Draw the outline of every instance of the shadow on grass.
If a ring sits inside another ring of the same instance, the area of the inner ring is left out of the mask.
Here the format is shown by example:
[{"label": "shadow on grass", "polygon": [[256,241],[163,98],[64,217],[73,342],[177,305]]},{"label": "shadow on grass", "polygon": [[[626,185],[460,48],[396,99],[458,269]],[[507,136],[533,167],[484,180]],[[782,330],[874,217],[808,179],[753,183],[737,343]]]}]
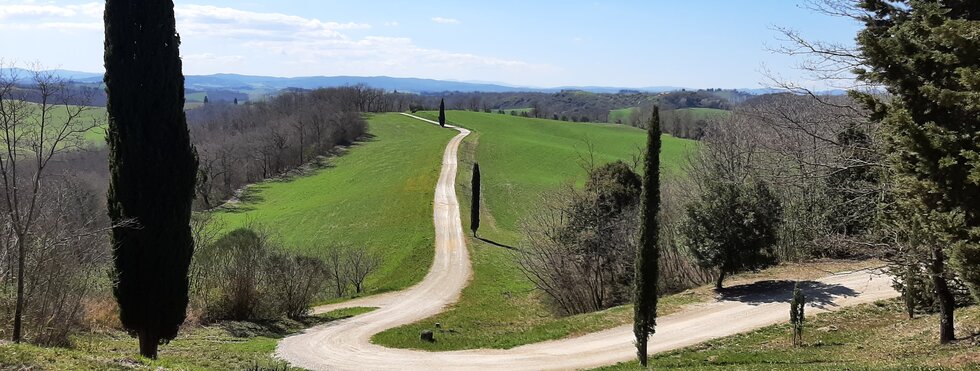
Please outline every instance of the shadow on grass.
[{"label": "shadow on grass", "polygon": [[495,246],[517,251],[519,249],[515,247],[499,243],[482,237],[474,237],[477,239],[485,243]]},{"label": "shadow on grass", "polygon": [[752,305],[759,305],[769,303],[789,303],[792,298],[794,287],[797,281],[806,298],[806,302],[810,305],[820,308],[836,305],[832,301],[837,298],[858,296],[858,292],[842,285],[830,284],[814,281],[769,280],[748,284],[732,286],[718,291],[720,300],[735,301],[746,303]]},{"label": "shadow on grass", "polygon": [[217,325],[225,330],[234,337],[245,338],[260,336],[272,338],[282,338],[298,332],[304,329],[352,317],[372,310],[375,308],[346,308],[318,315],[307,316],[297,319],[284,319],[261,321],[223,321]]}]

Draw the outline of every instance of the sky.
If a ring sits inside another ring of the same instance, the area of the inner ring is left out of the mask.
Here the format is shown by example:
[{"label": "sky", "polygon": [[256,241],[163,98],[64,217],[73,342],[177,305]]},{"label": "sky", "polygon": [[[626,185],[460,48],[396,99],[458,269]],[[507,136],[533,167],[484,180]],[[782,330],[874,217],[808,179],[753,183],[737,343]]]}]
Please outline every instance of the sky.
[{"label": "sky", "polygon": [[[533,87],[582,86],[724,88],[757,88],[766,86],[765,70],[805,86],[822,87],[820,82],[810,81],[796,68],[800,60],[768,51],[782,44],[774,27],[790,27],[811,39],[851,45],[859,26],[854,21],[815,13],[798,0],[648,0],[624,1],[524,0],[465,1],[393,0],[236,1],[176,0],[175,5],[185,75],[225,73],[288,77],[326,75],[415,77],[448,80],[490,82]],[[39,62],[46,67],[91,72],[103,71],[103,1],[0,0],[0,57],[7,63]]]}]

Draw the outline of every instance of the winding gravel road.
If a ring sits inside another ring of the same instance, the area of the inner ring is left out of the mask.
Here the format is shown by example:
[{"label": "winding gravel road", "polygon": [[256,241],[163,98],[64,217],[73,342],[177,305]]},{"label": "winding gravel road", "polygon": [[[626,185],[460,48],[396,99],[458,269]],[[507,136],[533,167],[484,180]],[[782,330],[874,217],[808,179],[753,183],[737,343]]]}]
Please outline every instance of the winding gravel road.
[{"label": "winding gravel road", "polygon": [[[501,369],[516,370],[581,369],[609,365],[636,358],[631,324],[578,337],[532,344],[505,350],[485,349],[444,352],[432,352],[387,348],[370,343],[372,335],[394,327],[415,322],[443,311],[446,306],[455,302],[472,274],[454,186],[457,169],[457,151],[460,143],[470,132],[466,129],[450,126],[461,133],[450,141],[444,153],[442,171],[435,191],[434,214],[436,249],[433,265],[422,282],[406,290],[315,308],[317,313],[352,307],[379,307],[376,311],[315,327],[281,341],[275,355],[295,366],[318,370],[370,370],[391,369],[432,370],[476,370]],[[678,313],[659,318],[657,330],[650,343],[650,352],[660,352],[692,345],[708,340],[748,331],[788,320],[788,288],[783,285],[761,293],[755,288],[744,293],[734,292],[718,301],[689,307]],[[863,270],[833,275],[809,284],[803,289],[812,300],[807,313],[811,314],[898,296],[890,285],[890,278],[878,271]],[[407,114],[403,114],[433,124],[437,122]]]}]

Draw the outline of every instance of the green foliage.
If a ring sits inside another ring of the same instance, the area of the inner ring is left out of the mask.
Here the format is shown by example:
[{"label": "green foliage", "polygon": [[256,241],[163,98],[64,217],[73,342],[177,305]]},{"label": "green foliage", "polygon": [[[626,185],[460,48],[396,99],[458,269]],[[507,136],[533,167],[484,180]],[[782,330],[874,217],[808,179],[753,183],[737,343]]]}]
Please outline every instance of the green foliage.
[{"label": "green foliage", "polygon": [[803,334],[805,319],[805,308],[806,300],[804,295],[800,289],[798,282],[794,286],[793,294],[791,302],[790,317],[790,322],[793,332],[793,342],[794,346],[803,346]]},{"label": "green foliage", "polygon": [[647,130],[647,146],[644,159],[645,172],[642,183],[640,234],[640,241],[636,255],[634,281],[634,332],[639,361],[642,366],[647,366],[647,344],[649,337],[655,333],[658,294],[659,260],[660,251],[658,245],[659,227],[658,218],[660,207],[660,160],[661,138],[659,108],[655,107],[652,118]]},{"label": "green foliage", "polygon": [[446,123],[445,107],[445,103],[444,99],[440,99],[439,114],[438,121],[440,125],[440,126],[445,127]]},{"label": "green foliage", "polygon": [[480,171],[478,163],[474,163],[472,177],[471,190],[472,194],[471,205],[471,223],[470,227],[475,237],[480,225],[480,209],[481,177]]},{"label": "green foliage", "polygon": [[899,207],[907,210],[925,228],[922,232],[929,246],[946,246],[954,268],[973,291],[975,296],[980,296],[980,129],[980,24],[977,20],[980,10],[975,1],[905,1],[863,0],[859,5],[870,14],[857,38],[865,68],[856,69],[858,78],[867,82],[885,85],[894,99],[885,100],[869,95],[860,96],[883,126],[890,163],[895,172],[894,185]]},{"label": "green foliage", "polygon": [[[141,354],[155,359],[158,344],[174,338],[184,320],[188,299],[188,272],[194,244],[189,226],[197,166],[196,155],[191,145],[184,112],[184,82],[178,48],[180,41],[176,31],[173,3],[169,1],[149,1],[134,7],[130,1],[108,0],[105,7],[105,81],[108,98],[107,108],[109,119],[107,139],[109,150],[111,180],[108,195],[109,217],[117,225],[111,230],[116,279],[113,291],[118,302],[122,325],[140,338]],[[126,220],[134,222],[137,226],[125,224]]]},{"label": "green foliage", "polygon": [[777,240],[777,228],[780,221],[781,207],[778,200],[764,183],[757,181],[739,183],[708,181],[700,198],[690,203],[686,211],[686,218],[681,227],[681,231],[694,256],[702,266],[718,268],[720,273],[716,286],[720,290],[724,275],[763,268],[774,263],[771,249]]}]

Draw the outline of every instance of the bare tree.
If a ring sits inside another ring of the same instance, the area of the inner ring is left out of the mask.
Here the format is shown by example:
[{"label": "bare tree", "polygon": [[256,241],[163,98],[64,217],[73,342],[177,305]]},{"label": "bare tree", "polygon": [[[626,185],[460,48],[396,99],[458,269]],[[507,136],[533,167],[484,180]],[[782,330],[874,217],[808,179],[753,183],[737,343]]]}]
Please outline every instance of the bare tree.
[{"label": "bare tree", "polygon": [[[0,179],[3,185],[6,219],[17,250],[17,294],[12,339],[16,342],[21,341],[24,304],[25,262],[31,237],[35,230],[39,211],[39,200],[46,189],[45,177],[48,165],[55,156],[82,147],[85,133],[100,125],[100,120],[87,118],[85,114],[93,108],[84,105],[86,97],[75,96],[78,91],[69,88],[69,82],[35,66],[26,78],[17,75],[14,69],[0,70],[0,84],[0,151]],[[36,103],[28,102],[26,94],[36,94]],[[29,89],[23,89],[19,85],[26,85]]]},{"label": "bare tree", "polygon": [[381,265],[382,261],[380,256],[371,252],[364,248],[346,248],[345,264],[347,268],[348,280],[354,287],[355,293],[359,294],[363,292],[364,286],[364,282],[368,275],[376,271]]}]

